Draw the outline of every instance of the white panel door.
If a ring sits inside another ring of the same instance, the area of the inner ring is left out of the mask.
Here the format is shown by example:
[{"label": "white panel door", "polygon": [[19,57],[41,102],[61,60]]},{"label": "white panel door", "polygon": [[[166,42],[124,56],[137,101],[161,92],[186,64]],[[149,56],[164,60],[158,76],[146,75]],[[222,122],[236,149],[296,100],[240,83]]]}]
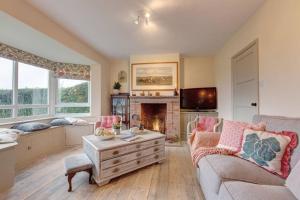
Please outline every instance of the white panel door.
[{"label": "white panel door", "polygon": [[253,115],[258,114],[259,109],[258,82],[258,46],[256,42],[250,46],[237,55],[232,58],[232,66],[233,88],[233,119],[238,121],[242,121],[251,122]]}]

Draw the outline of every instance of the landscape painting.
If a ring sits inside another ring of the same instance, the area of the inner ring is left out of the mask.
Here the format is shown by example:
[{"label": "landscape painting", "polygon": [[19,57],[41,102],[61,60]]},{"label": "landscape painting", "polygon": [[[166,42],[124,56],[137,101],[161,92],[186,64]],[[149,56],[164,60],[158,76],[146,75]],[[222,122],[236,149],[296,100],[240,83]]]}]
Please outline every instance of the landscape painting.
[{"label": "landscape painting", "polygon": [[167,63],[148,63],[136,64],[132,64],[132,82],[131,87],[132,85],[132,90],[173,90],[177,88],[178,68],[178,63],[176,62],[169,62]]}]

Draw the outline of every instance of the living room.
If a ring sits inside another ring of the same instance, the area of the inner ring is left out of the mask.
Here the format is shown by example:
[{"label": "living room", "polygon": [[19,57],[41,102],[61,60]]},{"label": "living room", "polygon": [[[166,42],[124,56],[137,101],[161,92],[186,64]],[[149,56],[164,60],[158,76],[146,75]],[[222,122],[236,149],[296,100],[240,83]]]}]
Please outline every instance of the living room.
[{"label": "living room", "polygon": [[298,142],[300,123],[298,86],[300,85],[299,72],[300,29],[297,25],[300,19],[300,0],[224,0],[214,1],[178,0],[115,1],[1,0],[0,5],[0,64],[2,72],[0,78],[0,199],[221,199],[299,199],[300,148]]}]

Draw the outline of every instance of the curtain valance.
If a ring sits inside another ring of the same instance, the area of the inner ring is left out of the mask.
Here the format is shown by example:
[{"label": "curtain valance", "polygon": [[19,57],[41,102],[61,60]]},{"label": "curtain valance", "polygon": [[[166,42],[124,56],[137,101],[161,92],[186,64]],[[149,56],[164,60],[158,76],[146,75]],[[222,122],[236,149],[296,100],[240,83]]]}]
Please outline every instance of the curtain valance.
[{"label": "curtain valance", "polygon": [[10,46],[2,43],[0,43],[0,56],[5,58],[32,65],[50,70],[54,72],[55,77],[71,79],[88,80],[90,80],[90,67],[89,65],[85,65],[68,63],[56,62],[36,55],[16,48]]}]

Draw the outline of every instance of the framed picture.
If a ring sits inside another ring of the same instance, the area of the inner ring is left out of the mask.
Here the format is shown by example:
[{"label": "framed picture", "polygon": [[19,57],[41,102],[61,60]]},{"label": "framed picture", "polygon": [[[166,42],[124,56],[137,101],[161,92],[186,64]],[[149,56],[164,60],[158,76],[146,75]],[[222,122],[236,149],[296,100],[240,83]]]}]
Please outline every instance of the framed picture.
[{"label": "framed picture", "polygon": [[136,63],[131,65],[131,89],[132,91],[151,90],[172,90],[177,89],[178,83],[178,62],[162,62],[158,63]]}]

